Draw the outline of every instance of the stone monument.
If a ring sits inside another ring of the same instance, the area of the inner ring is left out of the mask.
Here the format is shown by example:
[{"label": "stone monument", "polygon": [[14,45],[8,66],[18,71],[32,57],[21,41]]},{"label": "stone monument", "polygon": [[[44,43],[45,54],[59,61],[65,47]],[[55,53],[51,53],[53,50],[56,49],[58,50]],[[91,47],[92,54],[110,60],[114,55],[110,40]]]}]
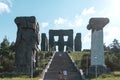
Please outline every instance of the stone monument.
[{"label": "stone monument", "polygon": [[77,33],[75,37],[74,45],[75,47],[75,51],[81,51],[82,46],[81,37],[81,33]]},{"label": "stone monument", "polygon": [[90,70],[92,70],[88,72],[91,72],[93,71],[98,72],[96,74],[106,73],[104,72],[106,71],[105,68],[104,53],[104,48],[103,44],[104,46],[103,41],[103,27],[107,24],[109,23],[109,19],[107,18],[91,18],[87,27],[88,30],[92,29],[91,40],[91,63]]},{"label": "stone monument", "polygon": [[15,22],[17,26],[18,30],[17,31],[17,36],[15,46],[15,54],[16,52],[15,57],[15,71],[19,73],[24,74],[30,75],[33,74],[34,70],[36,67],[37,65],[38,67],[37,61],[38,63],[38,55],[37,57],[39,49],[38,47],[39,41],[39,27],[38,22],[37,22],[35,17],[33,16],[30,17],[16,17]]},{"label": "stone monument", "polygon": [[[68,30],[49,30],[49,50],[52,49],[56,50],[54,49],[57,44],[58,46],[58,51],[64,52],[62,51],[64,51],[64,47],[66,44],[66,50],[73,50],[73,30],[72,29]],[[58,41],[56,41],[54,40],[54,36],[58,36]],[[64,41],[64,36],[68,36],[68,40],[66,41]]]},{"label": "stone monument", "polygon": [[47,37],[45,33],[42,33],[41,36],[41,51],[48,51],[48,41]]}]

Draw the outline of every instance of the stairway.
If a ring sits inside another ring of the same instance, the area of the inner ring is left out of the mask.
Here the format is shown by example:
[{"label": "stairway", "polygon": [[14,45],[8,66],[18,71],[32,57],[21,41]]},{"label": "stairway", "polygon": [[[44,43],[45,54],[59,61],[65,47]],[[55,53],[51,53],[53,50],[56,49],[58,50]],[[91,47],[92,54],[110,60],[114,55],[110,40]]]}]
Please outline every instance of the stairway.
[{"label": "stairway", "polygon": [[54,57],[50,65],[50,67],[49,67],[47,72],[46,72],[43,80],[58,80],[58,75],[59,71],[61,71],[66,70],[68,74],[67,79],[68,80],[82,80],[81,74],[78,72],[71,60],[69,56],[68,57],[68,53],[64,52],[65,53],[57,52],[56,52]]}]

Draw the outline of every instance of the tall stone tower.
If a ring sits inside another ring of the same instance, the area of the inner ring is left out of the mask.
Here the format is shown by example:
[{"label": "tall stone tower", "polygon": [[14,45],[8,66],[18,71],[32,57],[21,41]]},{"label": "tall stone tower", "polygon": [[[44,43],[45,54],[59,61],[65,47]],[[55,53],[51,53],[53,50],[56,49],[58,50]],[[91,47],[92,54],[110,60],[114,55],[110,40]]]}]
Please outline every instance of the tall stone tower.
[{"label": "tall stone tower", "polygon": [[17,36],[15,46],[15,60],[16,72],[24,74],[31,75],[36,67],[37,66],[39,65],[37,65],[38,59],[38,55],[37,57],[38,53],[39,49],[38,50],[39,38],[39,27],[38,22],[37,22],[35,17],[33,16],[29,17],[16,17],[15,22],[17,26],[18,30],[17,31]]}]

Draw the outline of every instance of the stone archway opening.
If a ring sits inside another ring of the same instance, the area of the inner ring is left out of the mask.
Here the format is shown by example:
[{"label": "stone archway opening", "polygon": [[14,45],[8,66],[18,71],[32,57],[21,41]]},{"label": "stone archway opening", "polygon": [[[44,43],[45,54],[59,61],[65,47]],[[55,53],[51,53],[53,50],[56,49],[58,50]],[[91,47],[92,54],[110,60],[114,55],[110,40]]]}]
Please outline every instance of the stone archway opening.
[{"label": "stone archway opening", "polygon": [[55,51],[58,52],[58,45],[55,46]]}]

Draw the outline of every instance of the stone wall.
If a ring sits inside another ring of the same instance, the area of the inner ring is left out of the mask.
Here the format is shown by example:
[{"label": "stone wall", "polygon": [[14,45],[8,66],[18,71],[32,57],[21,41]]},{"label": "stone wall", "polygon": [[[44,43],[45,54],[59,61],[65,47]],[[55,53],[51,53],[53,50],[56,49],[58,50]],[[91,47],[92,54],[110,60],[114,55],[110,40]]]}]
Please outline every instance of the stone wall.
[{"label": "stone wall", "polygon": [[[73,30],[49,30],[49,50],[52,49],[54,50],[55,46],[58,45],[58,51],[63,51],[64,49],[65,44],[66,46],[66,50],[73,50]],[[55,41],[54,39],[54,36],[58,36],[58,38],[59,36],[58,41]],[[64,36],[68,36],[68,40],[66,41],[64,41]]]}]

